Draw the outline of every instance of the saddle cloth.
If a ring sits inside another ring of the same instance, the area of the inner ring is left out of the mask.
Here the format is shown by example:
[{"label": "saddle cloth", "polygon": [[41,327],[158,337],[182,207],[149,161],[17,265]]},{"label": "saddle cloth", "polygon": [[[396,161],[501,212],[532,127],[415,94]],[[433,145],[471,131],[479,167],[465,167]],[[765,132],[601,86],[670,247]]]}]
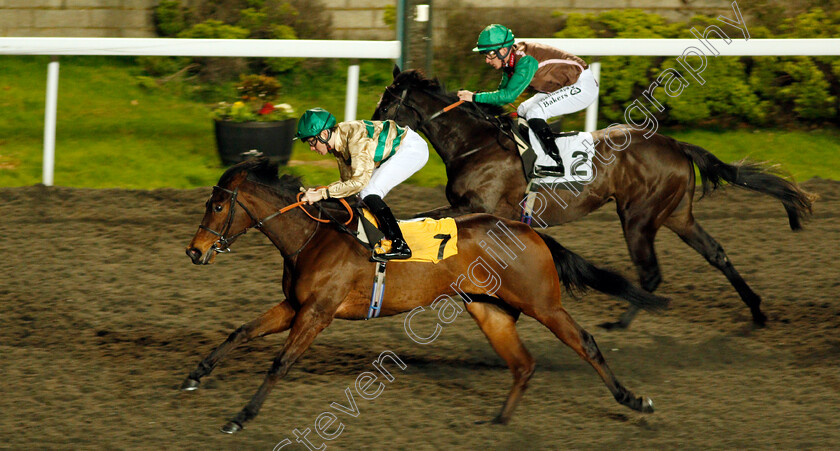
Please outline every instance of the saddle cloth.
[{"label": "saddle cloth", "polygon": [[[591,133],[581,132],[575,135],[560,137],[555,139],[566,173],[564,177],[541,177],[533,180],[537,184],[551,184],[565,182],[590,182],[595,175],[592,168],[594,153],[594,141]],[[530,143],[539,149],[536,166],[555,166],[556,162],[542,150],[542,144],[533,131],[529,130]]]},{"label": "saddle cloth", "polygon": [[[427,262],[438,263],[439,261],[457,254],[457,227],[454,218],[447,218],[436,220],[429,218],[419,218],[415,219],[398,221],[399,226],[405,240],[412,252],[412,258],[404,260],[391,260],[391,262]],[[359,221],[357,238],[363,242],[370,244],[366,231],[363,226],[363,220]],[[371,224],[378,225],[375,217],[366,209],[362,209],[364,216]],[[386,252],[390,250],[391,244],[389,240],[383,240],[382,249]]]},{"label": "saddle cloth", "polygon": [[[594,178],[595,174],[592,168],[592,159],[594,155],[594,141],[590,132],[579,132],[573,135],[559,137],[555,139],[566,173],[564,177],[533,177],[533,171],[536,166],[556,166],[556,162],[544,152],[541,142],[532,130],[527,127],[527,123],[524,118],[518,117],[515,121],[515,136],[526,173],[526,177],[536,184],[556,184],[564,182],[589,182]],[[530,145],[538,152],[534,152],[524,140],[522,134],[527,128]]]}]

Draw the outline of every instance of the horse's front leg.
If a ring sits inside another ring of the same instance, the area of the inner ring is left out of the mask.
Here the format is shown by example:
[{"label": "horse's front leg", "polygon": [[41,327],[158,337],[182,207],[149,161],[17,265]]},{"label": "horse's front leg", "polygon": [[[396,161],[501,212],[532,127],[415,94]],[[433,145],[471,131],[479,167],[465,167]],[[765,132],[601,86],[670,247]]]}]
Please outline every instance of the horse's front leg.
[{"label": "horse's front leg", "polygon": [[245,423],[256,416],[270,391],[279,379],[285,376],[291,367],[296,361],[310,346],[318,334],[329,325],[333,317],[334,309],[327,311],[321,306],[314,306],[308,303],[296,316],[290,332],[283,349],[275,359],[262,384],[250,401],[238,414],[221,428],[222,432],[233,434],[243,428]]},{"label": "horse's front leg", "polygon": [[279,304],[264,313],[254,320],[239,327],[219,346],[200,362],[196,368],[186,378],[180,388],[189,391],[198,389],[201,378],[211,373],[220,360],[236,347],[254,338],[284,331],[290,327],[297,312],[292,307],[288,301]]}]

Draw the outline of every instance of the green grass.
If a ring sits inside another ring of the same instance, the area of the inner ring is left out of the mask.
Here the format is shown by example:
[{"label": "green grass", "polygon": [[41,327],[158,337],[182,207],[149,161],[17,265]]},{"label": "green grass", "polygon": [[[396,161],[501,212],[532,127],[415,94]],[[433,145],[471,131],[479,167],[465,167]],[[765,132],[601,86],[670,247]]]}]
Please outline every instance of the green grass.
[{"label": "green grass", "polygon": [[[211,185],[218,177],[220,166],[215,152],[212,128],[207,109],[200,103],[184,101],[177,96],[161,91],[150,91],[139,86],[129,66],[114,64],[112,59],[90,57],[73,59],[60,65],[55,158],[55,185],[82,187],[156,188],[161,187],[184,188]],[[3,119],[0,124],[0,186],[30,185],[41,181],[44,110],[47,59],[39,57],[18,58],[4,57],[3,70],[0,74],[0,108]]]},{"label": "green grass", "polygon": [[766,161],[779,164],[781,170],[793,176],[795,180],[802,181],[815,177],[840,180],[840,132],[835,129],[820,129],[812,131],[755,130],[742,130],[721,132],[710,130],[687,130],[668,132],[672,137],[701,146],[714,154],[724,162],[738,161],[746,157],[754,161]]},{"label": "green grass", "polygon": [[[128,58],[70,57],[61,59],[57,118],[54,185],[103,188],[110,187],[148,189],[163,187],[186,188],[213,185],[224,170],[216,151],[213,128],[207,104],[188,100],[165,89],[143,88],[136,77],[138,71]],[[22,186],[36,184],[42,181],[44,105],[47,57],[3,57],[0,67],[0,186]],[[327,108],[342,120],[344,109],[347,62],[335,62],[336,70],[315,72],[287,80],[281,100],[291,104],[300,112],[315,105]],[[363,62],[357,118],[370,117],[384,87],[390,79],[389,62]],[[297,166],[286,170],[305,177],[308,184],[326,184],[338,177],[335,168]],[[324,158],[311,153],[305,145],[296,142],[292,159],[309,160]],[[414,180],[437,180],[428,184],[446,183],[430,172],[416,175]]]},{"label": "green grass", "polygon": [[[162,187],[187,188],[213,185],[224,170],[216,151],[212,125],[206,104],[177,95],[173,89],[151,89],[142,87],[137,78],[138,70],[130,58],[67,57],[61,58],[56,145],[55,186],[152,189]],[[25,186],[41,182],[44,109],[47,57],[4,57],[0,66],[0,186]],[[840,180],[840,134],[837,130],[797,131],[767,130],[681,130],[664,132],[679,139],[707,148],[724,161],[731,162],[745,157],[776,162],[801,181],[815,176]],[[283,101],[292,104],[299,112],[320,105],[343,119],[347,61],[333,61],[331,70],[298,71],[295,75],[283,78]],[[384,88],[391,80],[391,64],[384,61],[362,61],[357,118],[369,118]],[[304,165],[282,168],[287,172],[303,176],[308,185],[328,184],[339,176],[334,166]],[[444,167],[436,153],[432,152],[429,164],[406,182],[424,186],[438,186],[446,183]],[[311,153],[302,143],[295,143],[292,159],[299,161],[331,160]],[[580,128],[581,115],[570,119],[568,128]]]},{"label": "green grass", "polygon": [[[694,144],[704,148],[726,163],[731,163],[747,158],[753,161],[764,161],[779,165],[782,171],[791,175],[799,182],[815,177],[840,180],[840,130],[833,128],[821,128],[808,131],[802,130],[754,129],[741,128],[729,130],[717,128],[706,128],[686,129],[682,126],[673,128],[660,128],[658,132],[682,141]],[[584,122],[584,111],[569,116],[563,129],[574,130],[582,130]],[[598,127],[607,127],[609,123],[601,121]]]}]

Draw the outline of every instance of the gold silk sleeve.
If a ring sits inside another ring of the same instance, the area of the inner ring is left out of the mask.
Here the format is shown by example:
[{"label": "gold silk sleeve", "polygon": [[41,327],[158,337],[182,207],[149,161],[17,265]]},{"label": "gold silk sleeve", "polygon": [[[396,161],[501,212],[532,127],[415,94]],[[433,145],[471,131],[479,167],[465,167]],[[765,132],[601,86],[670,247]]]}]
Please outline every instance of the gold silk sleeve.
[{"label": "gold silk sleeve", "polygon": [[369,182],[375,167],[374,156],[377,142],[368,137],[363,123],[359,122],[341,123],[338,128],[340,149],[349,154],[350,160],[349,166],[337,155],[342,180],[334,182],[327,187],[329,198],[343,198],[358,194]]}]

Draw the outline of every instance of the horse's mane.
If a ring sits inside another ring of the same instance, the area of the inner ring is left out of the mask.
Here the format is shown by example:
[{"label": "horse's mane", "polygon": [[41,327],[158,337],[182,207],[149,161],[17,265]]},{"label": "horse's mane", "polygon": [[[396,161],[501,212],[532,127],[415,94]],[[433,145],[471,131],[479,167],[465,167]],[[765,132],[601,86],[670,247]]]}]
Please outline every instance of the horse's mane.
[{"label": "horse's mane", "polygon": [[[282,197],[290,196],[294,197],[300,192],[303,185],[301,178],[288,174],[283,174],[278,177],[278,165],[272,162],[266,157],[259,157],[246,160],[228,169],[221,177],[218,185],[223,187],[231,183],[235,176],[244,171],[247,173],[247,180],[254,182],[266,188],[270,191]],[[343,221],[347,216],[345,208],[335,199],[330,199],[319,202],[329,214]],[[356,206],[355,199],[347,199],[352,208]]]},{"label": "horse's mane", "polygon": [[[436,78],[428,78],[421,70],[415,69],[411,69],[399,73],[394,80],[394,85],[407,88],[410,87],[419,89],[439,96],[447,99],[454,103],[458,100],[456,93],[447,91],[444,85]],[[488,104],[481,104],[473,102],[466,102],[459,108],[465,108],[482,116],[497,116],[505,114],[505,109],[500,106]]]},{"label": "horse's mane", "polygon": [[219,181],[219,186],[226,186],[230,184],[236,175],[240,174],[243,171],[247,173],[247,179],[269,188],[279,194],[285,194],[285,195],[297,193],[303,185],[300,178],[289,174],[284,174],[278,178],[278,165],[272,162],[266,157],[260,157],[246,160],[228,169],[221,177]]}]

